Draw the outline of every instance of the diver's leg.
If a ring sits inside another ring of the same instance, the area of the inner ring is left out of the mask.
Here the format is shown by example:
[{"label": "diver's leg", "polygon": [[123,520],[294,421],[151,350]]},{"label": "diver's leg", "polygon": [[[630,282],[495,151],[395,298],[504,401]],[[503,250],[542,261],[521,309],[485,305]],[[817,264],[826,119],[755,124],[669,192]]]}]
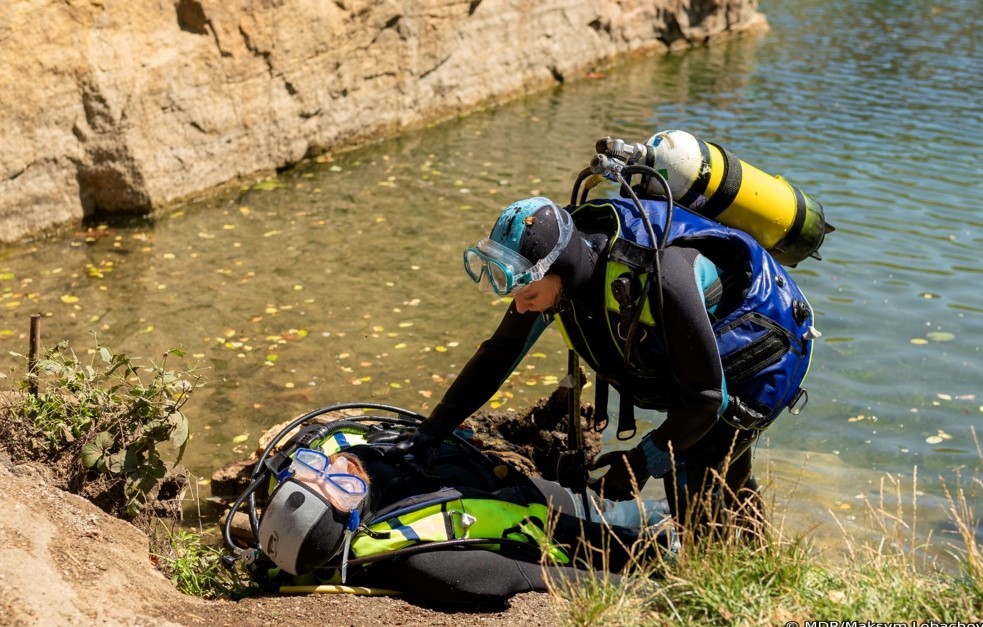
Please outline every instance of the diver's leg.
[{"label": "diver's leg", "polygon": [[676,465],[673,472],[664,479],[669,507],[675,519],[698,535],[712,528],[719,529],[727,518],[724,514],[724,508],[742,509],[741,503],[747,499],[759,514],[763,516],[757,484],[751,473],[752,446],[760,433],[756,430],[738,430],[720,420],[706,435],[684,452],[676,455]]},{"label": "diver's leg", "polygon": [[533,477],[533,482],[547,498],[548,503],[554,511],[594,522],[601,522],[637,530],[663,524],[670,515],[666,503],[662,501],[637,499],[626,501],[614,501],[602,498],[592,491],[588,490],[588,511],[585,515],[584,498],[557,483]]},{"label": "diver's leg", "polygon": [[479,549],[449,549],[436,549],[372,564],[357,581],[357,585],[397,589],[410,597],[433,603],[502,604],[515,594],[533,591],[546,592],[559,586],[574,584],[592,578],[601,578],[616,585],[621,581],[617,574],[590,571],[567,566],[544,566],[536,559],[522,559],[495,551]]}]

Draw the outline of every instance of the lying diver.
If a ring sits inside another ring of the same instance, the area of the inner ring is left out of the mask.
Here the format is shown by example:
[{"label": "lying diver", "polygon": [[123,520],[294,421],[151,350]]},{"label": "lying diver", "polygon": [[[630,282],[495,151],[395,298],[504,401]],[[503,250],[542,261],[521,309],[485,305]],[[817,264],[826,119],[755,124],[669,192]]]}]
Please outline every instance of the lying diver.
[{"label": "lying diver", "polygon": [[[500,603],[517,593],[548,590],[550,585],[599,575],[618,582],[620,572],[635,559],[647,559],[676,547],[664,502],[607,502],[589,492],[589,511],[584,512],[584,499],[555,483],[528,476],[454,435],[442,442],[428,456],[425,464],[393,446],[413,422],[372,417],[308,425],[274,456],[259,461],[251,488],[276,482],[254,531],[255,545],[245,551],[233,543],[226,528],[228,546],[245,559],[255,580],[267,591],[277,591],[281,585],[334,583],[397,590],[408,596],[434,603]],[[233,508],[233,514],[246,496],[245,492]],[[388,408],[407,417],[415,414]]]}]

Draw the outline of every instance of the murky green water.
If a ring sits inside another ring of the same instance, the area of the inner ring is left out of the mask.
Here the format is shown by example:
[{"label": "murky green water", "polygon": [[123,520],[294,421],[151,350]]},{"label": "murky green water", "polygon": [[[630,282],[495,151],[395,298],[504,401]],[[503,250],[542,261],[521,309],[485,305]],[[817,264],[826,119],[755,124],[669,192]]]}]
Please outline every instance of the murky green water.
[{"label": "murky green water", "polygon": [[[640,141],[657,129],[681,128],[726,147],[767,172],[781,173],[821,201],[837,230],[823,247],[823,262],[808,261],[792,272],[814,304],[822,333],[808,381],[811,403],[801,417],[785,416],[768,431],[767,455],[775,460],[775,485],[803,483],[791,507],[821,518],[827,508],[857,516],[860,495],[875,495],[884,471],[910,480],[915,466],[933,512],[938,478],[972,473],[981,463],[971,429],[983,425],[983,301],[981,286],[983,117],[979,3],[973,0],[938,2],[801,0],[761,2],[773,28],[769,33],[664,58],[654,58],[487,111],[319,162],[306,163],[276,179],[161,214],[153,220],[80,232],[73,236],[0,251],[0,349],[26,353],[30,313],[42,312],[45,343],[69,338],[78,350],[101,342],[127,354],[151,357],[180,346],[203,368],[207,384],[187,407],[195,432],[185,460],[200,477],[241,456],[249,445],[233,443],[245,433],[251,443],[265,427],[321,405],[354,400],[383,401],[426,413],[503,312],[504,304],[477,291],[461,269],[461,250],[486,234],[501,207],[516,199],[541,194],[565,201],[575,174],[589,162],[596,138],[609,134]],[[552,390],[565,368],[565,348],[551,330],[494,402],[518,408]],[[944,530],[944,516],[937,511],[921,516]],[[12,358],[5,373],[22,367]]]}]

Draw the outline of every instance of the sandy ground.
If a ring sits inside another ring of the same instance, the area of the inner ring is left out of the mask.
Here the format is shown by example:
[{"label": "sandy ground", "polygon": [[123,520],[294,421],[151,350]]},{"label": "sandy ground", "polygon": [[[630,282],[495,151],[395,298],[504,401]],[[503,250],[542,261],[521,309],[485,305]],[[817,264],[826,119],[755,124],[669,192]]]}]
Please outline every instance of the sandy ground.
[{"label": "sandy ground", "polygon": [[516,596],[504,611],[486,608],[479,612],[423,607],[398,598],[321,594],[317,595],[252,597],[239,601],[209,601],[183,595],[172,586],[150,561],[147,536],[131,524],[107,515],[86,500],[53,487],[42,471],[30,465],[12,465],[0,458],[0,626],[59,625],[196,625],[248,627],[268,626],[273,621],[300,624],[369,626],[378,625],[413,625],[456,626],[465,621],[470,625],[521,625],[529,627],[556,625],[555,610],[548,595],[532,593]]}]

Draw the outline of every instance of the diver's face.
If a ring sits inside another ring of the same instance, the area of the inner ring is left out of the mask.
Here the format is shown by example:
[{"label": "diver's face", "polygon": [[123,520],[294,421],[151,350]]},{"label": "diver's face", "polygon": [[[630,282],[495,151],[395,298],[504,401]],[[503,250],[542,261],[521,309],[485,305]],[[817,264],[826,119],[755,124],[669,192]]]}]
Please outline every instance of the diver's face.
[{"label": "diver's face", "polygon": [[559,301],[562,287],[560,278],[556,275],[547,275],[542,279],[533,282],[514,293],[513,298],[518,313],[533,312],[544,312],[556,306]]}]

